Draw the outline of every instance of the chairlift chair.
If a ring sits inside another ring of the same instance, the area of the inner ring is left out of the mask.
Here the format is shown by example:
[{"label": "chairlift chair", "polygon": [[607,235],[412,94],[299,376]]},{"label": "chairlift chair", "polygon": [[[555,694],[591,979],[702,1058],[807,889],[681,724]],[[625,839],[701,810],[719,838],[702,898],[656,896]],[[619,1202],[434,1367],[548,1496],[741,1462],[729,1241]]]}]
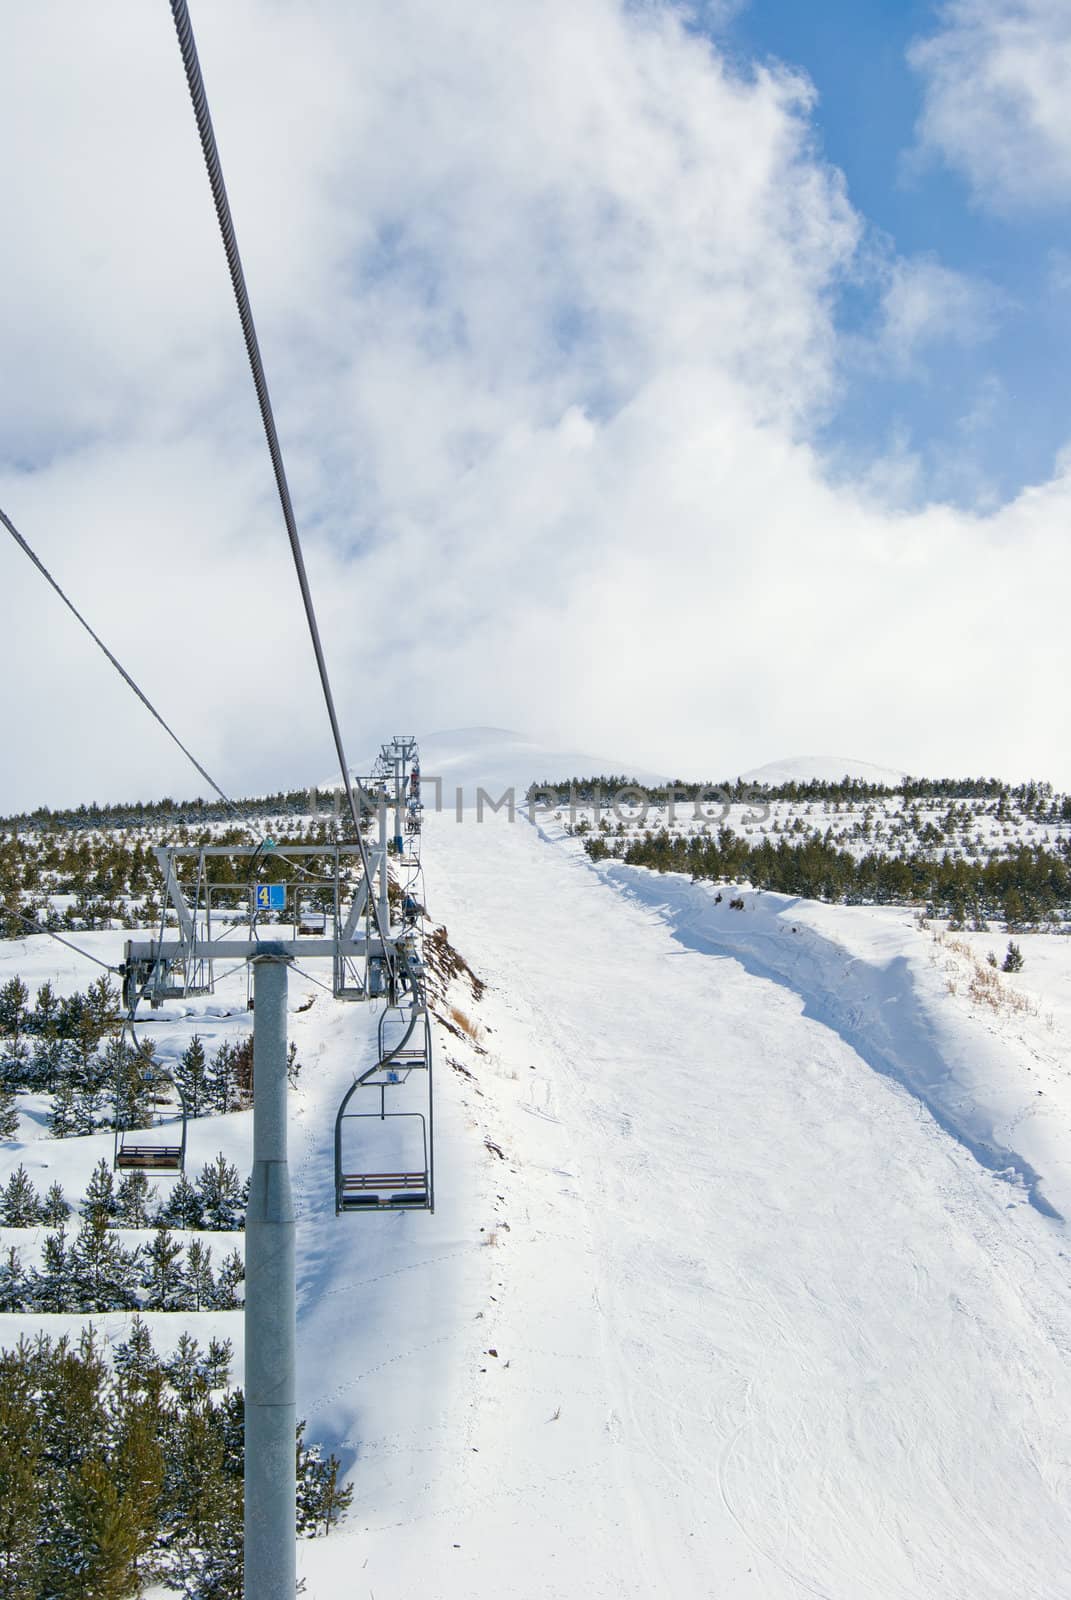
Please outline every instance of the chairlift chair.
[{"label": "chairlift chair", "polygon": [[[127,1128],[116,1125],[112,1166],[119,1171],[143,1170],[161,1176],[180,1176],[184,1170],[187,1136],[187,1114],[181,1091],[169,1074],[157,1072],[152,1084],[154,1096],[153,1120],[148,1128]],[[160,1095],[161,1087],[165,1088],[165,1096]]]},{"label": "chairlift chair", "polygon": [[[433,1117],[430,1027],[426,1010],[418,1004],[409,1009],[388,1006],[379,1020],[379,1060],[355,1079],[341,1102],[335,1124],[335,1183],[336,1213],[373,1210],[434,1209],[433,1166]],[[415,1091],[420,1109],[392,1109],[400,1096],[405,1105],[407,1084],[410,1103]]]}]

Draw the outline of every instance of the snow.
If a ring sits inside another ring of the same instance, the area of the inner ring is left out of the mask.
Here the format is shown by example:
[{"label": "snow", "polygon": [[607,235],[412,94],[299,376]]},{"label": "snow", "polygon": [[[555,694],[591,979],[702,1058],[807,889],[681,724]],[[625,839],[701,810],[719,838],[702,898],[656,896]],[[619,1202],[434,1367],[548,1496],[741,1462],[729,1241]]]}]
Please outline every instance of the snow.
[{"label": "snow", "polygon": [[[1004,949],[997,934],[965,937],[968,956],[902,910],[820,906],[745,890],[742,913],[708,886],[588,858],[560,826],[448,811],[425,818],[426,903],[488,987],[478,1006],[461,983],[450,997],[480,1025],[480,1046],[436,1029],[437,1212],[334,1217],[331,1188],[334,1113],[356,1070],[372,1061],[376,1016],[291,979],[289,1025],[305,1069],[291,1101],[291,1159],[298,1213],[299,1407],[310,1437],[338,1451],[357,1488],[351,1514],[330,1536],[298,1547],[308,1599],[553,1600],[553,1596],[867,1600],[1067,1600],[1071,1315],[1066,1224],[1071,1207],[1067,1029],[1071,1024],[1071,941],[1024,935],[1026,1010],[982,1011],[965,994],[970,950]],[[0,948],[0,974],[82,988],[96,970],[37,938]],[[170,1053],[198,1032],[248,1027],[241,974],[211,1000],[152,1028]],[[22,1159],[45,1162],[73,1199],[102,1137],[1,1147],[0,1179]],[[248,1115],[191,1123],[205,1149],[248,1165]],[[234,1338],[240,1317],[202,1313],[161,1321]],[[75,935],[90,950],[114,960],[122,934]],[[471,783],[484,754],[458,739],[458,767]],[[4,1343],[31,1325],[84,1319],[0,1318]],[[532,774],[552,778],[607,765],[569,760]]]},{"label": "snow", "polygon": [[350,1593],[394,1600],[428,1588],[444,1600],[498,1596],[883,1596],[979,1600],[1066,1596],[1070,1313],[1064,1229],[946,1132],[907,1087],[871,1064],[785,982],[761,977],[723,949],[684,938],[659,907],[614,889],[572,846],[555,846],[522,822],[430,819],[424,853],[432,903],[491,987],[480,1009],[490,1056],[466,1059],[475,1081],[440,1072],[442,1209],[432,1217],[327,1221],[302,1319],[317,1380],[302,1379],[316,1418],[341,1415],[348,1448],[357,1450],[355,1510],[342,1530],[300,1551],[311,1597]]}]

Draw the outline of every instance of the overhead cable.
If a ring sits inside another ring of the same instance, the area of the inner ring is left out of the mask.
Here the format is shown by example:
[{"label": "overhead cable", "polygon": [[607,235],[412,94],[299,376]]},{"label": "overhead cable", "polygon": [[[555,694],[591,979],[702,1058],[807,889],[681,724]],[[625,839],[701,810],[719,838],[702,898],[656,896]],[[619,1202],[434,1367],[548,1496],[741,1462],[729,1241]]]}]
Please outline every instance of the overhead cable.
[{"label": "overhead cable", "polygon": [[[371,880],[369,861],[361,832],[360,818],[330,683],[259,344],[191,22],[186,0],[170,0],[171,8],[226,257],[265,434],[309,630],[344,787],[367,882]],[[385,960],[393,973],[394,960],[378,904],[372,896],[372,906]]]},{"label": "overhead cable", "polygon": [[238,808],[177,735],[134,680],[76,607],[3,510],[0,507],[0,519],[15,541],[55,591],[122,678],[189,761],[227,806],[240,816]]}]

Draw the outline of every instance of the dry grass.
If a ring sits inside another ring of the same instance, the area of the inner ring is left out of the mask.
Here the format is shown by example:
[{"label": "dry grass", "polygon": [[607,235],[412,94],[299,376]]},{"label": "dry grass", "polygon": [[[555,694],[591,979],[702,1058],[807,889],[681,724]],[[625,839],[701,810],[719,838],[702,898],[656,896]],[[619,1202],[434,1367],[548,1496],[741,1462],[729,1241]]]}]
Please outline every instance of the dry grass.
[{"label": "dry grass", "polygon": [[474,1043],[479,1043],[482,1038],[482,1029],[471,1017],[457,1006],[451,1005],[449,1009],[449,1014],[459,1030]]},{"label": "dry grass", "polygon": [[[995,1012],[1003,1011],[1021,1014],[1038,1015],[1038,1005],[1019,991],[1011,987],[1002,979],[999,968],[979,958],[968,943],[938,931],[933,936],[935,942],[963,961],[967,967],[967,995],[977,1004],[986,1006]],[[958,991],[957,979],[961,976],[958,966],[950,964],[946,966],[948,993],[955,995]]]}]

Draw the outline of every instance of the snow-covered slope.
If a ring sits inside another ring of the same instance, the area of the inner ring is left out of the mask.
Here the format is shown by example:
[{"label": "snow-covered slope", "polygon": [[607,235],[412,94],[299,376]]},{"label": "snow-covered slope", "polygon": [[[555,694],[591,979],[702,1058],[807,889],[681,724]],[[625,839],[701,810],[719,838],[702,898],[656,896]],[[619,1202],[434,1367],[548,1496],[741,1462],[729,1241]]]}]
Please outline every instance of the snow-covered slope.
[{"label": "snow-covered slope", "polygon": [[479,1009],[487,1055],[451,1051],[462,1070],[440,1073],[444,1126],[436,1217],[325,1220],[322,1175],[309,1187],[305,1245],[320,1252],[303,1307],[304,1401],[321,1436],[335,1417],[356,1460],[357,1505],[346,1529],[301,1553],[311,1597],[350,1592],[394,1600],[428,1589],[442,1600],[569,1596],[794,1600],[803,1595],[901,1600],[1066,1600],[1071,1541],[1068,1525],[1071,1313],[1064,1226],[1029,1205],[1027,1189],[986,1168],[895,1078],[884,1074],[791,988],[730,957],[731,922],[721,947],[688,936],[655,903],[619,893],[570,845],[559,849],[523,822],[455,823],[429,818],[426,852],[431,900],[491,987]]}]

